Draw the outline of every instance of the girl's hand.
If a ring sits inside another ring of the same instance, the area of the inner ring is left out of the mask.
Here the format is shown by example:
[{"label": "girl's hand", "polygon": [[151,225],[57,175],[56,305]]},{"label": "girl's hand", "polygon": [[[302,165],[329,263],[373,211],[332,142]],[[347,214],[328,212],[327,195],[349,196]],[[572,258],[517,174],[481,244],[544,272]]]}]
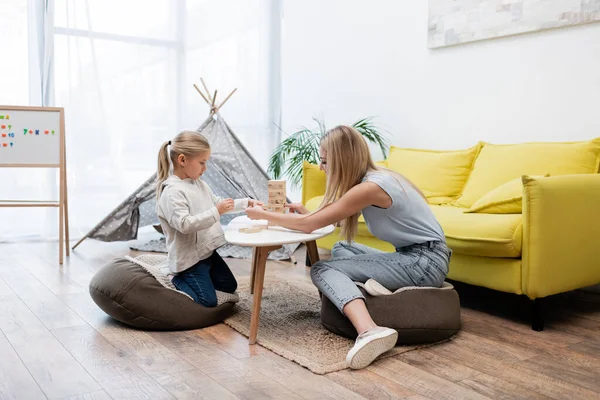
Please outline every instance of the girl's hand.
[{"label": "girl's hand", "polygon": [[266,212],[261,206],[257,205],[254,206],[246,208],[245,212],[246,212],[247,216],[252,220],[256,220],[263,219],[264,213]]},{"label": "girl's hand", "polygon": [[264,203],[258,200],[253,199],[249,199],[248,202],[248,207],[261,206],[265,205],[264,204]]},{"label": "girl's hand", "polygon": [[227,212],[233,210],[234,206],[234,200],[230,198],[220,201],[216,206],[218,211],[220,215],[222,215]]},{"label": "girl's hand", "polygon": [[307,214],[311,212],[302,204],[300,203],[286,203],[285,206],[287,208],[291,211],[301,214]]}]

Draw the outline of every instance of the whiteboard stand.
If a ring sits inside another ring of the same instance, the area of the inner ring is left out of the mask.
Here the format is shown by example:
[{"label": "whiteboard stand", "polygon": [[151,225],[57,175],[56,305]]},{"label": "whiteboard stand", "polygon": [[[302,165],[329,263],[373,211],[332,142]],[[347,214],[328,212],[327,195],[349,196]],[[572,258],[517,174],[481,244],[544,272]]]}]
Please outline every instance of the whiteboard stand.
[{"label": "whiteboard stand", "polygon": [[57,207],[59,211],[59,265],[63,264],[63,252],[66,248],[66,256],[70,256],[69,241],[68,208],[64,108],[52,107],[6,106],[0,106],[0,167],[9,168],[59,168],[59,199],[46,201],[34,200],[6,200],[0,199],[0,207]]}]

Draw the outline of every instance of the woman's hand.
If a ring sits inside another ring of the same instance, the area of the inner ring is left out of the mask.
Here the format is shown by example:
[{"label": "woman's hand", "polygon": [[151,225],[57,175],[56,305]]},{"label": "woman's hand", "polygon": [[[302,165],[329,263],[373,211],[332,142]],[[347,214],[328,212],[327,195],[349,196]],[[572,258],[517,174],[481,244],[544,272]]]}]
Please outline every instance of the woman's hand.
[{"label": "woman's hand", "polygon": [[255,220],[264,219],[264,216],[266,212],[260,205],[256,205],[251,207],[246,208],[245,212],[250,219]]},{"label": "woman's hand", "polygon": [[258,200],[253,199],[249,199],[248,202],[248,207],[261,206],[265,205],[264,204],[264,203]]},{"label": "woman's hand", "polygon": [[307,214],[311,212],[302,204],[300,203],[286,203],[284,208],[288,208],[290,211],[295,212],[299,214]]}]

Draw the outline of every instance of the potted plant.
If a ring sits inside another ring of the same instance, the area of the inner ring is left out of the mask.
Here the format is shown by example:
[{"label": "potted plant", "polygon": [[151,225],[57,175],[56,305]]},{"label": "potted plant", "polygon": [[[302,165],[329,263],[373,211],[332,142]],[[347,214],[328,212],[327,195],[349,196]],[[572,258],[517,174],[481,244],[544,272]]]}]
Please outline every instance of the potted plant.
[{"label": "potted plant", "polygon": [[[312,129],[304,127],[300,130],[291,134],[280,143],[274,150],[269,159],[268,171],[274,179],[278,179],[285,175],[293,187],[298,187],[302,180],[303,168],[303,160],[315,164],[320,164],[319,149],[320,138],[327,132],[323,119],[312,117],[318,126]],[[385,158],[387,158],[387,151],[389,147],[388,137],[372,122],[372,116],[358,120],[351,126],[364,136],[366,140],[378,146]]]}]

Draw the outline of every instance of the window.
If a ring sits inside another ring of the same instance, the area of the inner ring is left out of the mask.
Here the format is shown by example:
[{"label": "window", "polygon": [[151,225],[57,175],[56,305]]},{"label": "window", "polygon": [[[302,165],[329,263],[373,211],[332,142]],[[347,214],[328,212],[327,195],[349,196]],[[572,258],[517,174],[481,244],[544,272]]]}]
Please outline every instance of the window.
[{"label": "window", "polygon": [[[208,115],[209,109],[192,85],[203,77],[212,90],[219,89],[219,102],[235,87],[239,89],[222,110],[223,117],[262,165],[266,166],[278,122],[278,74],[273,74],[273,60],[278,60],[278,49],[274,49],[272,36],[280,34],[269,22],[278,17],[277,2],[260,0],[55,0],[53,42],[54,73],[50,81],[53,86],[54,105],[65,107],[70,224],[73,239],[86,233],[155,172],[159,145],[184,129],[197,129]],[[0,26],[0,33],[11,46],[9,52],[17,63],[0,63],[0,102],[7,104],[29,104],[28,44],[27,25],[36,23],[27,9],[27,0],[0,0],[3,16],[10,15],[10,23]],[[46,199],[53,193],[48,174],[40,172],[28,185],[23,179],[8,181],[11,188],[27,186],[41,198]],[[35,224],[25,221],[19,225],[28,233],[39,234]],[[53,220],[49,234],[56,234]]]}]

